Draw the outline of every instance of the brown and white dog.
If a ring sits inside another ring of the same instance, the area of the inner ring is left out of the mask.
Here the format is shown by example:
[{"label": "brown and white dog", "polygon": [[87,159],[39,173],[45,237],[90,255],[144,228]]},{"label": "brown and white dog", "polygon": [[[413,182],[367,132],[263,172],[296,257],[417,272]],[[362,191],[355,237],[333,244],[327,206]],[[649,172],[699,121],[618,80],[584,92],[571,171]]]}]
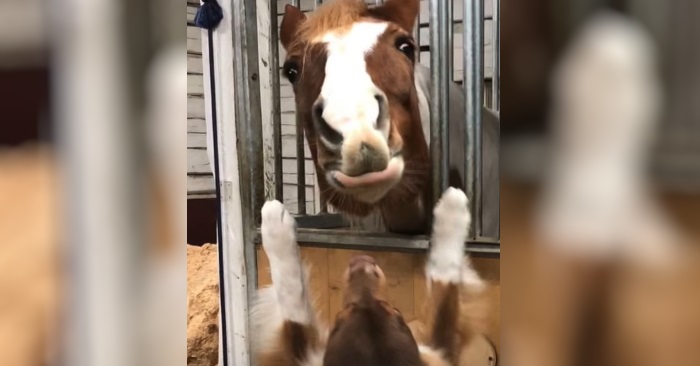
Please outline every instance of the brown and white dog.
[{"label": "brown and white dog", "polygon": [[428,318],[426,322],[408,325],[399,311],[388,302],[383,294],[386,280],[382,271],[370,256],[358,256],[351,259],[344,275],[344,306],[330,328],[320,322],[310,298],[307,272],[302,263],[295,237],[295,221],[279,201],[266,202],[262,210],[262,242],[270,262],[272,286],[260,290],[251,313],[251,324],[253,356],[259,366],[405,366],[494,365],[499,348],[500,304],[499,287],[482,280],[464,255],[464,245],[471,219],[466,195],[458,189],[449,188],[434,209],[434,221],[430,252],[426,266],[428,293],[426,301]]}]

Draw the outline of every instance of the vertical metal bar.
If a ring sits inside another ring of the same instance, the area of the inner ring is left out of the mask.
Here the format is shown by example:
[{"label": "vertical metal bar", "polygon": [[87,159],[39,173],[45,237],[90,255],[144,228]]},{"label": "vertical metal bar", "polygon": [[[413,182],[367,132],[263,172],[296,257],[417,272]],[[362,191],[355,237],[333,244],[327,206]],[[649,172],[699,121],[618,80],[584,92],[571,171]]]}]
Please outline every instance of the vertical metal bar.
[{"label": "vertical metal bar", "polygon": [[448,164],[447,157],[448,145],[447,132],[449,101],[449,79],[448,60],[449,56],[448,31],[449,27],[448,16],[448,6],[445,0],[431,0],[429,5],[430,9],[431,63],[431,100],[430,110],[431,114],[430,139],[432,170],[432,197],[433,201],[431,207],[438,201],[441,194],[447,187],[447,178]]},{"label": "vertical metal bar", "polygon": [[[305,169],[304,133],[302,122],[299,117],[298,112],[295,112],[296,138],[296,152],[297,174],[297,214],[302,215],[306,215],[306,200]],[[301,10],[300,4],[300,0],[293,0],[293,6],[294,6]]]},{"label": "vertical metal bar", "polygon": [[283,191],[283,175],[282,152],[281,115],[279,53],[278,15],[277,0],[269,0],[270,8],[270,35],[269,42],[270,66],[272,89],[272,112],[273,134],[274,165],[275,175],[274,179],[275,183],[275,198],[281,202],[284,202]]},{"label": "vertical metal bar", "polygon": [[471,211],[474,218],[474,224],[470,230],[472,238],[481,235],[481,130],[483,95],[483,38],[482,34],[483,20],[483,7],[482,0],[465,0],[463,19],[464,29],[463,46],[464,58],[463,77],[466,97],[465,110],[468,146],[468,155],[466,160],[467,192],[471,205]]},{"label": "vertical metal bar", "polygon": [[[242,236],[242,243],[227,243],[227,251],[231,246],[242,245],[243,263],[234,264],[245,268],[246,288],[246,298],[243,306],[248,310],[248,299],[253,299],[257,285],[257,265],[254,241],[255,228],[260,222],[260,212],[264,199],[262,144],[262,132],[260,102],[257,32],[257,23],[256,4],[254,0],[232,0],[232,12],[233,54],[233,63],[235,95],[235,118],[240,184]],[[249,337],[240,343],[249,349]],[[230,256],[227,259],[240,262],[241,258]],[[246,334],[250,334],[246,320],[245,328]],[[224,191],[223,195],[231,195],[231,192]],[[227,223],[224,230],[231,230]],[[239,248],[234,254],[241,253]],[[235,265],[229,262],[228,267]],[[236,349],[236,353],[242,352]]]},{"label": "vertical metal bar", "polygon": [[421,58],[420,45],[420,30],[421,16],[420,5],[421,1],[419,1],[419,11],[417,16],[416,23],[414,30],[414,38],[416,45],[418,49],[418,62],[420,63]]},{"label": "vertical metal bar", "polygon": [[491,103],[493,111],[500,111],[500,0],[493,0],[493,12],[492,21],[493,25],[492,48],[493,57],[492,64],[492,98]]},{"label": "vertical metal bar", "polygon": [[454,28],[454,0],[448,0],[447,18],[449,23],[447,34],[447,40],[448,50],[449,54],[447,62],[447,68],[449,71],[449,80],[450,82],[454,81],[454,76],[455,72],[454,67],[454,44],[453,40]]},{"label": "vertical metal bar", "polygon": [[324,0],[315,0],[315,9],[317,9],[321,4],[322,6],[323,1]]}]

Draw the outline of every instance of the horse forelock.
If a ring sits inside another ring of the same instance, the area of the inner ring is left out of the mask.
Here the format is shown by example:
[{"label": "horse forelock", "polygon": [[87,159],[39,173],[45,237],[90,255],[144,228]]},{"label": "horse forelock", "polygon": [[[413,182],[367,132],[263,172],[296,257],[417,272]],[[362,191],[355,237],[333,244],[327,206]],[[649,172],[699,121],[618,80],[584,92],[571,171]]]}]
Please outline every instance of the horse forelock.
[{"label": "horse forelock", "polygon": [[322,4],[319,8],[309,14],[308,18],[301,24],[297,30],[293,41],[290,46],[290,50],[298,52],[304,53],[305,47],[329,32],[349,27],[361,19],[366,15],[368,8],[366,4],[360,0],[337,0]]}]

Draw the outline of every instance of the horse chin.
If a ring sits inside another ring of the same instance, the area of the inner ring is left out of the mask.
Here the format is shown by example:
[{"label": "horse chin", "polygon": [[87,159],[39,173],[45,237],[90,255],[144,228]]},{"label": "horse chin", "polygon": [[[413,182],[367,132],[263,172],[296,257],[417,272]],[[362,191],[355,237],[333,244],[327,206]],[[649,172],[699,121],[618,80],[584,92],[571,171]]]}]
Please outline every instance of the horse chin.
[{"label": "horse chin", "polygon": [[387,167],[383,171],[368,173],[357,176],[349,176],[338,170],[326,173],[326,178],[330,185],[339,191],[350,195],[359,201],[369,204],[374,204],[381,200],[402,178],[404,166],[404,161],[399,155],[391,159]]}]

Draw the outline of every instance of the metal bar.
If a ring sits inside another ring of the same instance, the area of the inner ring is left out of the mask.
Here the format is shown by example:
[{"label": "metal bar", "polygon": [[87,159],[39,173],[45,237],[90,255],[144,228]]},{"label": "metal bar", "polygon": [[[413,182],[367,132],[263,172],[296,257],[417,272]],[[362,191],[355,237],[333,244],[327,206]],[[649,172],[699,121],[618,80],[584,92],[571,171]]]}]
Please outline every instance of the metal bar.
[{"label": "metal bar", "polygon": [[322,6],[323,1],[324,0],[315,0],[315,9],[317,9],[321,4]]},{"label": "metal bar", "polygon": [[420,0],[419,3],[419,10],[416,21],[416,24],[414,28],[414,38],[416,45],[417,50],[418,48],[418,60],[417,58],[418,63],[420,63],[421,57],[420,58],[421,54],[420,48],[421,50],[420,41],[420,21],[421,17],[420,6]]},{"label": "metal bar", "polygon": [[[296,153],[297,175],[297,214],[302,215],[306,215],[306,199],[305,168],[304,134],[304,130],[298,112],[295,112],[295,123],[296,129],[295,133],[296,141]],[[293,0],[292,5],[301,10],[300,4],[300,0]]]},{"label": "metal bar", "polygon": [[272,89],[272,110],[274,165],[275,197],[279,202],[284,202],[283,185],[282,143],[281,121],[280,77],[279,54],[279,36],[277,10],[277,0],[269,0],[270,8],[270,29],[269,42],[270,66]]},{"label": "metal bar", "polygon": [[[234,340],[231,346],[236,348],[226,366],[250,364],[250,331],[247,316],[250,299],[254,298],[257,285],[257,266],[256,249],[254,245],[255,228],[260,222],[260,209],[264,200],[262,134],[257,35],[257,9],[255,0],[232,0],[230,17],[233,40],[233,81],[233,87],[235,91],[235,128],[236,148],[238,160],[239,188],[237,193],[232,182],[223,187],[223,200],[229,201],[229,206],[233,205],[231,197],[240,197],[240,241],[224,243],[224,250],[230,252],[225,258],[228,271],[235,271],[227,276],[238,275],[239,281],[227,284],[227,291],[231,296],[228,300],[236,301],[235,305],[228,301],[226,310],[237,315],[232,319],[243,323],[228,330]],[[226,222],[223,229],[229,232],[236,229]],[[232,285],[241,286],[245,281],[245,287],[234,289]],[[230,207],[229,215],[236,212],[235,208]]]},{"label": "metal bar", "polygon": [[430,143],[432,170],[432,203],[429,207],[433,207],[447,187],[448,161],[447,157],[448,147],[448,130],[447,126],[449,105],[449,74],[448,65],[449,51],[448,34],[449,24],[447,20],[448,12],[448,6],[444,0],[430,0],[430,26],[431,45],[437,45],[437,49],[433,48],[431,55],[431,90],[430,111],[431,115],[430,134]]},{"label": "metal bar", "polygon": [[[429,238],[425,236],[409,236],[384,233],[377,233],[361,232],[350,230],[308,229],[299,228],[297,232],[297,239],[300,246],[337,249],[366,250],[419,253],[427,251],[430,247]],[[477,238],[467,242],[466,252],[474,254],[485,254],[500,255],[500,243],[489,238]],[[260,229],[256,238],[256,244],[261,242]]]},{"label": "metal bar", "polygon": [[[421,28],[429,28],[429,22],[422,22],[422,24],[419,20],[418,25]],[[453,22],[454,25],[461,25],[463,24],[463,20],[461,19],[454,19]],[[491,16],[484,16],[483,20],[491,20],[494,18]]]},{"label": "metal bar", "polygon": [[449,24],[447,31],[447,39],[448,51],[449,55],[447,61],[447,68],[449,71],[449,80],[450,82],[454,81],[455,76],[454,61],[454,41],[453,43],[454,35],[454,0],[447,0],[448,2],[447,17]]},{"label": "metal bar", "polygon": [[464,26],[463,47],[464,57],[463,76],[466,99],[465,110],[468,149],[468,153],[465,170],[467,179],[466,187],[471,206],[471,211],[474,218],[474,224],[470,229],[470,237],[475,237],[481,235],[481,129],[483,98],[483,38],[482,33],[483,19],[483,8],[481,0],[465,0],[463,11]]},{"label": "metal bar", "polygon": [[491,100],[492,109],[497,112],[500,111],[500,0],[493,0],[493,22],[492,51],[493,55],[492,74],[492,102]]},{"label": "metal bar", "polygon": [[324,214],[301,216],[295,217],[298,228],[321,229],[335,229],[348,228],[349,224],[342,215],[333,213],[333,214],[326,213]]}]

